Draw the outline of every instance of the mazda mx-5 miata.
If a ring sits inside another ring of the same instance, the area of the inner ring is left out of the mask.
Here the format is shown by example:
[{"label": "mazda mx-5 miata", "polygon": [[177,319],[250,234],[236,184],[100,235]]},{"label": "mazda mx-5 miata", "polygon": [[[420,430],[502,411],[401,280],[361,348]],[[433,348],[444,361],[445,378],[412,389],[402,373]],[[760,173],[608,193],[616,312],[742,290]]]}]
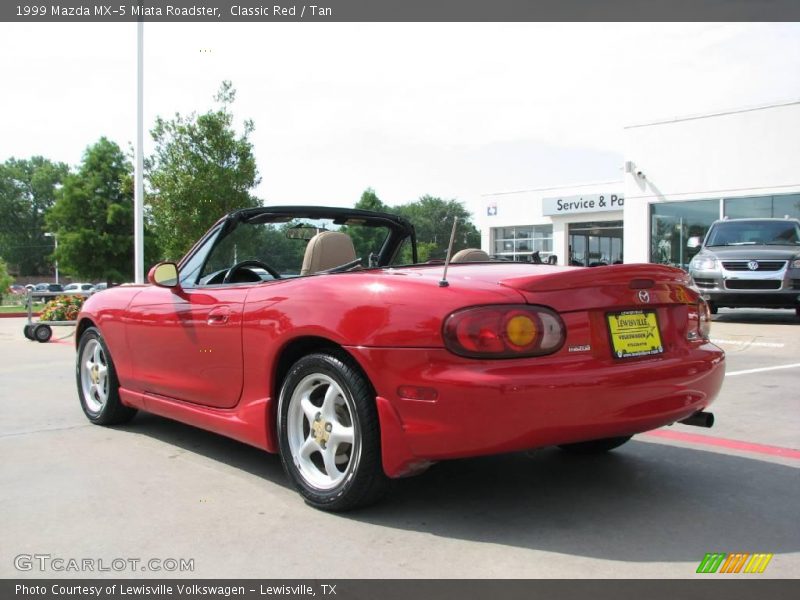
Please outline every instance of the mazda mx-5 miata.
[{"label": "mazda mx-5 miata", "polygon": [[479,249],[463,249],[444,260],[419,263],[413,225],[399,216],[353,209],[310,207],[261,207],[235,211],[218,221],[178,264],[163,262],[150,269],[147,285],[122,285],[88,298],[77,323],[77,384],[82,408],[91,422],[102,425],[122,424],[140,409],[206,429],[279,454],[289,478],[309,504],[327,510],[347,510],[376,501],[392,479],[418,473],[437,461],[556,445],[575,452],[603,452],[621,445],[635,434],[677,422],[709,426],[714,418],[704,410],[718,394],[724,375],[724,352],[709,342],[710,310],[683,271],[661,265],[637,264],[581,268],[493,261]]}]

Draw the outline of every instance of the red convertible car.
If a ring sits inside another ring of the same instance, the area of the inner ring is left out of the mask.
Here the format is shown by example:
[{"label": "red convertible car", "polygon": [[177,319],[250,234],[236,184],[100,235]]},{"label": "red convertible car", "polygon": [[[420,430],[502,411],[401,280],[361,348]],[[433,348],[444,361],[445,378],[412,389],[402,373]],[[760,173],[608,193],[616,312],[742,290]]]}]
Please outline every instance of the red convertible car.
[{"label": "red convertible car", "polygon": [[709,342],[710,310],[682,270],[648,264],[579,268],[491,261],[480,249],[462,249],[448,260],[418,264],[414,226],[399,216],[353,209],[310,207],[241,209],[224,217],[177,263],[161,263],[150,269],[147,285],[123,285],[92,296],[84,304],[77,327],[77,384],[81,405],[89,420],[100,425],[122,424],[140,410],[182,421],[279,454],[289,477],[309,504],[327,510],[347,510],[378,500],[391,479],[418,473],[436,461],[556,445],[575,452],[603,452],[627,442],[632,435],[677,422],[710,426],[714,417],[703,410],[716,398],[724,376],[724,352]]}]

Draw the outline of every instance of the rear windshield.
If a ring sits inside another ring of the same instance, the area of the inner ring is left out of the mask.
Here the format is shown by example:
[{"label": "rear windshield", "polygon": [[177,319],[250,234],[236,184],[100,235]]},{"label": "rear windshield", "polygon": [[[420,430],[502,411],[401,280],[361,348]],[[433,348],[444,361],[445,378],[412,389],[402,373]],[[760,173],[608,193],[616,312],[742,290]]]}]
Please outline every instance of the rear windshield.
[{"label": "rear windshield", "polygon": [[800,245],[800,227],[792,221],[730,221],[715,224],[709,235],[706,246],[768,245]]}]

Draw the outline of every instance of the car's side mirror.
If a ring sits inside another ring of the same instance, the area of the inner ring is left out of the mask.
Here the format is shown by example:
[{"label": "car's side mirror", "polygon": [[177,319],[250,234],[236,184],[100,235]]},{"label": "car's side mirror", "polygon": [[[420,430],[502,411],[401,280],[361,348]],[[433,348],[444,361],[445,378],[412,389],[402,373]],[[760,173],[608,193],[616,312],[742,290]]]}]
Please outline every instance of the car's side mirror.
[{"label": "car's side mirror", "polygon": [[687,247],[692,249],[700,247],[702,242],[701,241],[700,237],[699,237],[693,236],[695,237],[690,237],[687,241]]},{"label": "car's side mirror", "polygon": [[147,279],[149,283],[161,287],[174,288],[178,287],[178,272],[177,265],[172,262],[163,262],[157,264],[150,269]]}]

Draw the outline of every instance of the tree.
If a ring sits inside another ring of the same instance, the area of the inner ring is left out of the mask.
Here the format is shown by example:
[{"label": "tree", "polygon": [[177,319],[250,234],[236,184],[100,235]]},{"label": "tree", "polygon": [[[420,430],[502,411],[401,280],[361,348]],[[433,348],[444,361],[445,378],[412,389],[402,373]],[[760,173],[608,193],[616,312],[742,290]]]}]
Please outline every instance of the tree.
[{"label": "tree", "polygon": [[6,263],[1,257],[0,260],[0,304],[2,304],[4,295],[7,293],[9,286],[13,283],[14,279],[9,275]]},{"label": "tree", "polygon": [[39,155],[26,160],[10,159],[0,165],[0,214],[4,215],[0,221],[0,254],[18,275],[39,275],[49,273],[52,265],[51,254],[53,250],[53,241],[44,236],[45,214],[55,202],[56,191],[68,173],[68,166],[63,163],[55,163]]},{"label": "tree", "polygon": [[56,202],[46,217],[47,226],[57,233],[59,243],[56,257],[63,271],[86,279],[112,282],[131,281],[133,273],[133,181],[131,164],[117,144],[102,137],[97,143],[87,149],[77,172],[66,177]]},{"label": "tree", "polygon": [[[417,244],[418,262],[425,262],[431,259],[444,259],[447,251],[454,217],[459,219],[453,251],[470,247],[480,247],[481,241],[480,234],[471,221],[471,214],[456,200],[445,200],[427,195],[421,197],[418,201],[394,207],[390,207],[383,203],[372,188],[366,188],[354,208],[397,214],[406,218],[415,226]],[[353,240],[357,256],[366,257],[371,252],[378,252],[387,233],[379,227],[374,230],[364,227],[344,227],[341,231],[346,231]],[[407,264],[412,262],[411,246],[407,244],[401,250],[399,255],[394,263]]]},{"label": "tree", "polygon": [[235,91],[230,82],[224,81],[215,97],[218,107],[199,116],[193,113],[185,117],[177,113],[171,121],[158,118],[151,134],[156,146],[154,154],[147,160],[147,167],[150,191],[149,200],[149,216],[157,242],[164,256],[170,259],[179,259],[206,230],[222,215],[236,209],[255,206],[260,203],[249,192],[260,182],[249,136],[254,130],[253,122],[246,119],[242,135],[237,135],[233,128],[233,117],[229,109],[235,98]]},{"label": "tree", "polygon": [[[356,255],[366,260],[371,253],[377,255],[382,246],[387,234],[387,230],[382,227],[373,228],[361,226],[343,227],[342,231],[347,233],[351,237],[356,251]],[[379,212],[388,212],[390,210],[379,198],[372,188],[367,188],[362,194],[360,199],[355,205],[355,209],[367,210]]]},{"label": "tree", "polygon": [[471,214],[457,201],[453,199],[446,201],[440,198],[426,195],[415,202],[395,207],[392,211],[408,219],[415,227],[418,244],[419,260],[423,262],[429,258],[445,258],[452,230],[453,218],[457,217],[459,221],[453,248],[454,253],[460,249],[473,247],[480,248],[481,242],[480,234],[471,221]]}]

